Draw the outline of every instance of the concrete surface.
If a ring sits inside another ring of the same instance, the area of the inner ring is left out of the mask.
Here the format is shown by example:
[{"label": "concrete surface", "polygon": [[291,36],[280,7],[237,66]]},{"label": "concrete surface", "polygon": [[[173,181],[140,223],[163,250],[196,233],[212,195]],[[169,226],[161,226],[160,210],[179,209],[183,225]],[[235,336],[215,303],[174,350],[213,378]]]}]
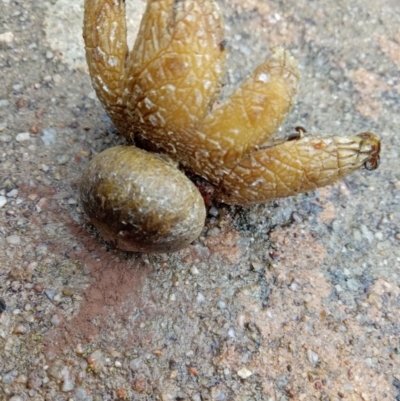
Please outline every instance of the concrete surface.
[{"label": "concrete surface", "polygon": [[[270,46],[280,44],[290,49],[300,62],[303,81],[297,103],[281,132],[289,133],[299,124],[310,133],[354,133],[370,130],[379,134],[383,141],[381,166],[374,172],[361,171],[341,182],[318,191],[256,207],[242,208],[213,205],[201,238],[189,248],[175,254],[145,255],[119,252],[103,242],[81,212],[76,184],[89,159],[97,152],[120,142],[94,94],[84,64],[81,36],[82,1],[63,0],[44,2],[2,0],[0,18],[0,296],[7,308],[0,315],[0,400],[71,400],[268,400],[379,401],[400,399],[400,165],[399,161],[400,97],[400,4],[397,0],[301,1],[218,0],[225,16],[230,57],[224,95],[264,57]],[[144,3],[130,0],[132,30],[140,18]]]}]

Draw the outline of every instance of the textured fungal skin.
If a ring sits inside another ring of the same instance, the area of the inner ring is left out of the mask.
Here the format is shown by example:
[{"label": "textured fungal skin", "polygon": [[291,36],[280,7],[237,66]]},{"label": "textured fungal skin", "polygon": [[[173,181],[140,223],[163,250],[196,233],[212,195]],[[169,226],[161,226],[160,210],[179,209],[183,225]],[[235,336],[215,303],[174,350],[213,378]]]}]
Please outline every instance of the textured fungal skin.
[{"label": "textured fungal skin", "polygon": [[205,208],[203,199],[193,183],[171,163],[158,156],[131,146],[118,146],[107,150],[97,155],[90,163],[82,178],[80,187],[82,203],[86,212],[105,239],[116,243],[117,247],[130,251],[153,252],[165,252],[174,251],[187,246],[200,235],[205,219]]},{"label": "textured fungal skin", "polygon": [[189,171],[201,176],[214,185],[216,197],[223,202],[243,205],[266,202],[275,198],[289,196],[329,184],[364,166],[372,170],[379,165],[380,140],[375,134],[365,133],[350,137],[307,137],[303,133],[285,140],[271,139],[293,105],[300,77],[296,60],[282,48],[271,49],[271,54],[236,90],[227,100],[217,107],[213,107],[219,92],[225,66],[226,52],[223,45],[224,33],[222,18],[214,0],[148,0],[134,48],[129,52],[126,40],[125,2],[121,0],[85,0],[84,35],[87,59],[93,85],[101,101],[121,134],[146,149],[166,154]]}]

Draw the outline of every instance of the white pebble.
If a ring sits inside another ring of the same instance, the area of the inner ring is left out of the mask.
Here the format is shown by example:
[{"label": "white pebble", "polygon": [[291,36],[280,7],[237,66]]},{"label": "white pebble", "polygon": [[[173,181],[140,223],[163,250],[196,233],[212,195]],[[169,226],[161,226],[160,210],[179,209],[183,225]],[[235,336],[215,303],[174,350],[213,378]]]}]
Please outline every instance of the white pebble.
[{"label": "white pebble", "polygon": [[96,92],[94,90],[92,91],[88,94],[88,98],[92,100],[96,100],[97,98]]},{"label": "white pebble", "polygon": [[51,323],[55,326],[59,326],[60,322],[60,318],[55,314],[54,314],[51,319]]},{"label": "white pebble", "polygon": [[311,364],[315,366],[317,364],[319,360],[319,356],[314,352],[310,349],[308,349],[307,354],[308,359]]},{"label": "white pebble", "polygon": [[200,274],[199,273],[199,270],[194,266],[190,269],[191,274],[196,275]]},{"label": "white pebble", "polygon": [[5,205],[7,204],[7,200],[5,196],[0,196],[0,208],[1,208]]},{"label": "white pebble", "polygon": [[361,225],[360,228],[363,235],[365,239],[367,239],[368,242],[371,243],[374,241],[374,235],[372,231],[367,227],[365,225]]},{"label": "white pebble", "polygon": [[226,307],[226,303],[223,301],[219,301],[218,303],[218,307],[221,309],[225,309]]},{"label": "white pebble", "polygon": [[55,143],[56,141],[57,132],[56,131],[54,128],[50,128],[46,129],[43,129],[41,138],[45,146],[49,146]]},{"label": "white pebble", "polygon": [[356,291],[358,290],[360,286],[358,281],[355,279],[349,279],[346,284],[347,284],[347,287],[352,291]]},{"label": "white pebble", "polygon": [[238,376],[243,379],[246,379],[253,375],[253,372],[251,371],[246,367],[243,367],[237,371]]},{"label": "white pebble", "polygon": [[13,189],[7,193],[7,197],[12,198],[16,198],[18,194],[18,190],[17,189]]},{"label": "white pebble", "polygon": [[62,392],[67,392],[72,391],[75,387],[74,380],[71,376],[71,373],[69,369],[66,366],[62,369],[61,374],[63,383],[61,389]]},{"label": "white pebble", "polygon": [[12,87],[14,92],[18,92],[17,93],[22,91],[23,87],[23,85],[19,83],[18,84],[14,84]]},{"label": "white pebble", "polygon": [[143,363],[143,362],[141,358],[136,358],[132,360],[131,359],[129,366],[132,371],[137,371],[142,367]]},{"label": "white pebble", "polygon": [[259,74],[257,78],[258,80],[259,81],[265,83],[269,82],[270,78],[270,75],[266,73],[263,72]]},{"label": "white pebble", "polygon": [[16,395],[12,396],[9,400],[10,401],[23,401],[23,398],[22,397],[18,395]]},{"label": "white pebble", "polygon": [[343,289],[341,285],[340,284],[336,284],[338,285],[335,285],[335,288],[338,293],[343,292]]},{"label": "white pebble", "polygon": [[20,236],[16,235],[12,235],[7,237],[6,236],[6,240],[9,244],[13,245],[17,245],[20,244],[20,240],[21,240]]},{"label": "white pebble", "polygon": [[365,357],[364,362],[368,367],[372,367],[373,365],[372,358],[366,358]]},{"label": "white pebble", "polygon": [[10,102],[6,99],[0,99],[0,108],[4,108],[9,106]]},{"label": "white pebble", "polygon": [[0,35],[0,43],[2,43],[9,44],[13,42],[14,38],[13,32],[9,31],[1,34]]},{"label": "white pebble", "polygon": [[30,140],[30,133],[28,132],[24,132],[22,133],[18,133],[16,137],[16,140],[19,142]]},{"label": "white pebble", "polygon": [[80,343],[78,344],[77,345],[75,351],[78,354],[83,354],[84,352],[82,345]]}]

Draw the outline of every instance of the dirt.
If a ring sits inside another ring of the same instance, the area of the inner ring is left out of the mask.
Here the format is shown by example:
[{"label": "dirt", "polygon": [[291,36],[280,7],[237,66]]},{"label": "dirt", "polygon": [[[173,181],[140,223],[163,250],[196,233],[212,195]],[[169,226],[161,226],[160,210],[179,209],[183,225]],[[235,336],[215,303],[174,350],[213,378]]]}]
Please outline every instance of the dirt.
[{"label": "dirt", "polygon": [[[369,130],[382,136],[382,165],[374,172],[360,171],[334,185],[313,192],[259,206],[243,208],[212,204],[201,237],[185,250],[171,254],[150,255],[121,252],[103,241],[81,210],[77,185],[80,175],[90,159],[101,150],[122,143],[93,92],[86,70],[81,36],[82,6],[80,1],[23,2],[2,0],[0,20],[0,145],[0,399],[16,401],[111,400],[262,400],[273,401],[296,400],[351,401],[400,400],[400,189],[399,138],[400,116],[399,33],[400,6],[397,0],[331,2],[327,0],[309,1],[219,0],[227,24],[228,66],[223,97],[265,57],[270,46],[285,45],[299,61],[303,79],[295,107],[278,134],[292,133],[295,126],[304,126],[309,134],[352,134]],[[131,32],[135,31],[144,7],[144,1],[127,1]]]}]

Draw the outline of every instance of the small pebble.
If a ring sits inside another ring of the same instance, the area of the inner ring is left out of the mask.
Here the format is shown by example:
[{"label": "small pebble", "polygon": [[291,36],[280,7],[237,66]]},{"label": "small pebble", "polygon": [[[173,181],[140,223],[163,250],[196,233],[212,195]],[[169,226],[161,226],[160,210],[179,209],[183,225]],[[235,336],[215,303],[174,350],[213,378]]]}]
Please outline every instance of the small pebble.
[{"label": "small pebble", "polygon": [[56,143],[56,139],[57,133],[55,129],[53,128],[42,129],[42,134],[41,138],[45,146],[49,146],[55,143]]},{"label": "small pebble", "polygon": [[14,380],[18,383],[22,384],[26,384],[28,380],[28,379],[25,374],[21,374]]},{"label": "small pebble", "polygon": [[338,293],[344,292],[343,291],[343,289],[341,285],[339,284],[337,284],[336,286],[335,284],[335,288]]},{"label": "small pebble", "polygon": [[[49,200],[46,198],[41,198],[37,204],[35,206],[36,211],[39,213],[43,210],[48,206]],[[45,245],[44,246],[45,248]]]},{"label": "small pebble", "polygon": [[53,80],[55,83],[59,83],[61,80],[61,76],[60,74],[56,74],[53,76]]},{"label": "small pebble", "polygon": [[54,297],[53,301],[58,304],[61,303],[62,299],[61,295],[60,294],[56,294]]},{"label": "small pebble", "polygon": [[310,363],[315,366],[318,362],[319,361],[319,357],[318,354],[317,354],[310,349],[308,349],[307,352],[307,357]]},{"label": "small pebble", "polygon": [[121,362],[117,360],[116,362],[115,360],[114,366],[117,368],[121,368],[122,366]]},{"label": "small pebble", "polygon": [[195,376],[197,377],[199,374],[198,370],[195,367],[191,366],[188,369],[188,370],[190,374],[190,375]]},{"label": "small pebble", "polygon": [[17,189],[13,189],[7,193],[7,197],[12,198],[16,198],[18,194],[18,190]]},{"label": "small pebble", "polygon": [[24,401],[24,400],[21,396],[17,395],[13,395],[9,400],[10,401]]},{"label": "small pebble", "polygon": [[79,343],[76,347],[75,352],[80,355],[84,353],[84,351],[82,345]]},{"label": "small pebble", "polygon": [[251,264],[253,269],[257,272],[261,272],[265,267],[262,263],[258,262],[252,262]]},{"label": "small pebble", "polygon": [[141,393],[143,393],[146,389],[146,379],[143,377],[138,377],[133,383],[133,388],[136,392]]},{"label": "small pebble", "polygon": [[35,284],[33,288],[35,289],[33,290],[37,293],[39,293],[43,292],[43,285],[39,283]]},{"label": "small pebble", "polygon": [[368,302],[371,304],[375,305],[377,309],[381,310],[382,308],[382,303],[381,296],[378,294],[374,293],[370,293],[368,296]]},{"label": "small pebble", "polygon": [[50,51],[46,51],[46,54],[45,55],[46,59],[50,60],[53,59],[54,55],[54,53]]},{"label": "small pebble", "polygon": [[56,315],[53,315],[51,319],[51,323],[55,326],[59,326],[60,322],[60,317],[59,319],[58,315],[54,314]]},{"label": "small pebble", "polygon": [[104,359],[103,354],[101,350],[97,350],[92,353],[88,359],[89,366],[92,368],[95,373],[99,373],[103,371],[104,367]]},{"label": "small pebble", "polygon": [[348,289],[352,291],[357,291],[359,289],[360,285],[358,281],[354,279],[351,279],[346,282]]},{"label": "small pebble", "polygon": [[91,401],[93,400],[93,396],[90,394],[88,394],[88,390],[84,387],[78,386],[80,387],[76,387],[74,391],[74,400],[77,401]]},{"label": "small pebble", "polygon": [[64,288],[62,292],[63,294],[64,295],[68,297],[72,297],[74,294],[74,292],[69,288]]},{"label": "small pebble", "polygon": [[372,358],[366,358],[365,357],[364,362],[368,367],[373,367],[373,363]]},{"label": "small pebble", "polygon": [[220,391],[219,391],[214,394],[213,395],[213,400],[218,401],[223,401],[227,400],[227,398],[225,394],[226,393],[224,393]]},{"label": "small pebble", "polygon": [[88,98],[92,100],[96,100],[97,98],[96,92],[94,90],[90,92],[89,91]]},{"label": "small pebble", "polygon": [[16,235],[13,235],[6,237],[6,241],[10,244],[12,245],[16,245],[20,244],[21,240],[20,236]]},{"label": "small pebble", "polygon": [[207,231],[207,236],[210,237],[217,236],[219,235],[221,231],[218,227],[214,227]]},{"label": "small pebble", "polygon": [[55,292],[54,290],[46,289],[44,292],[46,296],[47,296],[49,300],[53,301],[54,300]]},{"label": "small pebble", "polygon": [[6,384],[12,384],[18,375],[18,371],[14,370],[13,370],[4,374],[2,378],[2,382]]},{"label": "small pebble", "polygon": [[132,371],[137,371],[142,368],[143,362],[141,358],[140,358],[136,358],[131,360],[129,366]]},{"label": "small pebble", "polygon": [[8,31],[1,34],[0,35],[0,43],[7,44],[11,44],[13,42],[14,38],[14,36],[12,32],[10,31]]},{"label": "small pebble", "polygon": [[373,232],[368,229],[369,228],[364,225],[361,225],[360,228],[364,238],[367,239],[368,242],[371,243],[373,242],[375,237],[374,236]]},{"label": "small pebble", "polygon": [[65,154],[61,154],[63,155],[58,155],[56,158],[56,162],[60,165],[64,165],[68,163],[69,159],[69,155]]},{"label": "small pebble", "polygon": [[5,108],[9,106],[10,102],[6,99],[0,99],[0,108]]},{"label": "small pebble", "polygon": [[16,326],[13,331],[13,334],[25,334],[27,333],[27,329],[25,325],[20,324]]},{"label": "small pebble", "polygon": [[35,135],[39,133],[39,128],[38,124],[33,124],[30,128],[30,133],[31,133]]},{"label": "small pebble", "polygon": [[5,196],[0,196],[0,208],[1,208],[5,205],[7,204],[7,200]]},{"label": "small pebble", "polygon": [[219,214],[219,210],[215,207],[211,207],[208,212],[208,214],[212,217],[217,217]]},{"label": "small pebble", "polygon": [[218,301],[218,307],[221,309],[225,309],[227,306],[225,302],[223,301]]},{"label": "small pebble", "polygon": [[194,266],[192,267],[191,267],[190,271],[192,275],[197,275],[199,274],[199,270]]},{"label": "small pebble", "polygon": [[16,141],[21,142],[26,141],[30,139],[30,133],[28,132],[24,132],[22,133],[18,133],[16,137]]},{"label": "small pebble", "polygon": [[75,386],[74,382],[74,378],[72,377],[70,369],[66,366],[64,366],[61,372],[62,378],[63,384],[62,382],[61,391],[64,392],[69,392],[73,390],[74,390]]},{"label": "small pebble", "polygon": [[246,379],[253,375],[253,372],[251,371],[246,367],[243,367],[237,371],[237,373],[240,378],[245,380]]},{"label": "small pebble", "polygon": [[36,246],[36,253],[39,255],[46,255],[48,251],[47,248],[48,247],[44,244],[43,244]]},{"label": "small pebble", "polygon": [[14,84],[12,87],[14,92],[18,93],[22,91],[23,87],[23,85],[21,84]]}]

